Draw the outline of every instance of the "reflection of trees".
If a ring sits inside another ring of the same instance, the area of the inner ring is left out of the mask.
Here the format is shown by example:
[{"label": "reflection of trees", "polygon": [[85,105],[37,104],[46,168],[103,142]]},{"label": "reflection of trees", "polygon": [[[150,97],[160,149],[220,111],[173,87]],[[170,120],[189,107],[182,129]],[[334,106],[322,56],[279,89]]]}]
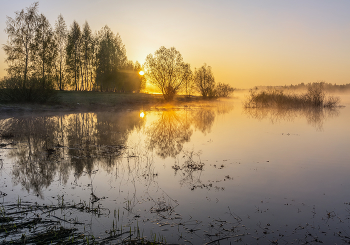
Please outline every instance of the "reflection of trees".
[{"label": "reflection of trees", "polygon": [[154,149],[159,156],[163,158],[170,157],[174,157],[180,153],[185,142],[189,142],[193,132],[191,125],[195,129],[200,131],[204,134],[210,133],[212,127],[217,114],[224,114],[232,110],[232,107],[224,104],[217,104],[214,106],[206,106],[192,109],[180,110],[165,110],[161,112],[157,120],[153,122],[147,130],[148,140],[148,149]]},{"label": "reflection of trees", "polygon": [[171,156],[173,157],[180,153],[185,142],[188,142],[193,132],[190,127],[190,120],[186,111],[178,112],[172,110],[168,110],[162,112],[158,119],[147,129],[147,133],[149,137],[148,147],[151,149],[155,149],[157,154],[161,157],[164,158]]},{"label": "reflection of trees", "polygon": [[97,162],[108,171],[116,162],[124,149],[123,145],[127,139],[130,132],[136,127],[140,127],[143,123],[143,119],[139,117],[139,112],[135,112],[113,113],[83,113],[67,115],[47,117],[29,117],[18,119],[7,119],[0,122],[3,127],[3,134],[12,134],[14,142],[19,142],[15,148],[9,150],[9,156],[14,159],[15,163],[13,169],[13,177],[15,184],[21,184],[27,191],[32,190],[36,194],[41,195],[42,189],[49,186],[57,174],[62,182],[65,184],[72,170],[77,178],[85,171],[90,174]]},{"label": "reflection of trees", "polygon": [[308,107],[295,109],[275,108],[270,108],[264,107],[266,108],[245,108],[245,113],[251,117],[259,120],[268,119],[273,123],[284,120],[285,121],[291,121],[300,116],[305,117],[307,121],[307,123],[314,127],[318,130],[322,131],[323,127],[323,123],[327,118],[337,116],[339,115],[339,111],[335,108],[321,108]]},{"label": "reflection of trees", "polygon": [[7,120],[6,125],[7,133],[14,135],[14,140],[21,142],[8,154],[16,159],[16,163],[13,168],[13,175],[15,184],[20,184],[27,190],[33,189],[36,194],[41,195],[42,188],[49,186],[55,176],[57,165],[51,147],[53,145],[58,144],[57,140],[54,134],[55,124],[53,120],[47,117],[40,118],[24,118]]},{"label": "reflection of trees", "polygon": [[[142,127],[144,119],[140,118],[138,110],[137,111],[121,112],[81,113],[51,116],[25,117],[0,120],[0,137],[3,141],[7,136],[6,143],[13,142],[18,142],[16,146],[6,150],[14,162],[12,174],[14,183],[19,184],[28,191],[32,191],[36,194],[42,195],[42,190],[50,185],[57,176],[62,183],[66,183],[71,173],[78,178],[86,171],[89,175],[98,166],[109,172],[115,169],[116,164],[121,162],[120,157],[125,147],[124,145],[132,131]],[[163,158],[176,156],[182,151],[184,143],[189,141],[195,128],[204,133],[209,133],[217,114],[214,108],[186,108],[188,109],[174,111],[170,110],[161,112],[156,120],[146,129],[148,149],[154,149],[157,154]],[[141,174],[143,178],[155,177],[150,169]],[[128,165],[128,169],[139,168],[138,163],[134,166]]]},{"label": "reflection of trees", "polygon": [[215,119],[215,111],[212,109],[201,109],[203,110],[198,110],[193,113],[193,117],[192,118],[194,126],[194,127],[200,131],[205,134],[208,133],[210,133],[210,131]]}]

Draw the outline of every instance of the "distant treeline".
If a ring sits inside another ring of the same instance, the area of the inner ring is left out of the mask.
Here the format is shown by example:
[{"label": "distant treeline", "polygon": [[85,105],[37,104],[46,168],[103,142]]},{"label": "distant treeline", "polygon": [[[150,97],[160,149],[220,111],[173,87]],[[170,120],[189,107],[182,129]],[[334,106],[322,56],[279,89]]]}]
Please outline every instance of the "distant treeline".
[{"label": "distant treeline", "polygon": [[38,13],[38,3],[35,3],[27,8],[16,12],[14,18],[7,17],[6,27],[5,31],[9,38],[3,48],[7,56],[6,61],[8,65],[7,75],[1,82],[0,89],[15,89],[28,90],[40,88],[44,89],[90,91],[104,91],[125,92],[140,91],[144,85],[144,79],[139,73],[142,69],[138,62],[134,63],[127,59],[125,47],[119,34],[114,34],[108,26],[104,26],[99,32],[93,32],[86,21],[81,27],[75,20],[68,29],[63,18],[60,14],[52,27],[45,15]]},{"label": "distant treeline", "polygon": [[288,86],[287,85],[283,86],[269,86],[265,87],[261,86],[255,87],[258,88],[273,88],[281,90],[306,90],[311,86],[315,84],[321,84],[323,88],[323,90],[330,92],[335,92],[350,91],[350,83],[348,84],[340,85],[323,82],[320,82],[316,83],[306,83],[308,84],[302,83],[295,85],[292,84]]}]

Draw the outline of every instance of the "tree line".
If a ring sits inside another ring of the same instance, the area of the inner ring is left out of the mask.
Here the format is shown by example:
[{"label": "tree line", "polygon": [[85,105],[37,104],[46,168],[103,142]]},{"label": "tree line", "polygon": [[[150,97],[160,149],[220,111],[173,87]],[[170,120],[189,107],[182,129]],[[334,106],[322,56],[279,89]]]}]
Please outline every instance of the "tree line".
[{"label": "tree line", "polygon": [[146,60],[143,66],[145,69],[145,76],[147,80],[158,88],[162,93],[166,101],[167,100],[172,100],[176,94],[181,92],[189,96],[193,95],[195,93],[200,93],[204,98],[227,97],[235,90],[228,84],[220,83],[216,84],[214,76],[211,67],[205,64],[201,67],[192,71],[189,63],[184,62],[181,54],[173,47],[168,49],[162,46],[153,54],[155,55],[149,54],[146,58]]},{"label": "tree line", "polygon": [[[7,56],[6,61],[8,65],[7,72],[8,76],[0,83],[0,93],[9,100],[45,101],[52,95],[47,91],[62,90],[116,92],[138,92],[145,88],[146,80],[157,87],[164,96],[165,100],[172,100],[176,94],[182,93],[188,96],[200,93],[204,98],[223,97],[229,96],[234,90],[230,85],[221,83],[216,84],[211,68],[205,64],[193,72],[189,64],[184,62],[181,54],[173,47],[168,49],[163,46],[153,54],[147,56],[145,63],[141,66],[136,60],[135,64],[127,59],[125,46],[119,34],[114,34],[106,24],[100,31],[93,33],[87,21],[81,27],[75,20],[68,29],[61,13],[52,27],[45,15],[38,13],[38,1],[25,9],[15,12],[15,18],[7,17],[6,27],[5,31],[9,38],[3,48]],[[144,70],[145,76],[139,74]]]},{"label": "tree line", "polygon": [[114,34],[108,26],[104,26],[100,31],[93,33],[87,21],[81,27],[75,20],[68,29],[62,15],[60,14],[52,27],[45,15],[38,13],[38,1],[25,9],[15,12],[15,18],[7,17],[6,27],[5,31],[9,38],[3,48],[7,56],[6,61],[8,65],[7,74],[13,86],[28,89],[35,87],[50,88],[58,90],[95,91],[107,91],[124,92],[139,91],[144,85],[143,77],[138,74],[142,66],[137,62],[133,63],[127,59],[125,47],[119,34]]}]

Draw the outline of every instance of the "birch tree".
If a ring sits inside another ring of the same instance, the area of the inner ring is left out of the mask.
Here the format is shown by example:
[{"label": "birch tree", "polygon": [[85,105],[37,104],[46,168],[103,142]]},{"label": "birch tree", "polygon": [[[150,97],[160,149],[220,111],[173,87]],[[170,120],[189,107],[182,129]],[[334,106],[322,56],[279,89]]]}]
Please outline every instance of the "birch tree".
[{"label": "birch tree", "polygon": [[75,21],[74,21],[68,34],[66,50],[66,57],[67,71],[70,75],[70,79],[74,81],[73,85],[75,88],[75,90],[78,90],[79,73],[79,69],[81,64],[80,56],[81,48],[81,30],[79,24]]},{"label": "birch tree", "polygon": [[38,18],[38,20],[35,38],[35,42],[33,45],[33,50],[36,51],[31,54],[34,55],[33,60],[35,60],[36,65],[35,69],[38,75],[41,79],[42,88],[45,88],[52,79],[54,64],[54,60],[57,54],[56,44],[54,38],[54,34],[50,24],[46,17],[42,13]]},{"label": "birch tree", "polygon": [[22,88],[25,89],[28,78],[32,72],[33,60],[32,61],[34,51],[33,49],[35,41],[35,35],[38,23],[38,1],[33,4],[25,10],[22,9],[21,11],[15,12],[16,16],[15,18],[7,17],[5,32],[8,34],[8,40],[3,48],[7,56],[6,60],[5,60],[8,64],[8,74],[13,77],[19,77],[23,80],[22,84]]},{"label": "birch tree", "polygon": [[67,35],[67,27],[62,15],[60,14],[57,19],[55,25],[55,37],[57,48],[57,52],[56,65],[58,73],[57,78],[57,86],[59,90],[63,90],[64,86],[64,79],[65,61],[66,55]]}]

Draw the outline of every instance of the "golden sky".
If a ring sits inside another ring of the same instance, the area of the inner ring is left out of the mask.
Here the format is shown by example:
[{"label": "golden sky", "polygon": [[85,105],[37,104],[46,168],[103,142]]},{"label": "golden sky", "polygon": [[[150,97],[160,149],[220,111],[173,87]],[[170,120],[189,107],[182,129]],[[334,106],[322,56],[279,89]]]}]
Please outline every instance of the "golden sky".
[{"label": "golden sky", "polygon": [[[81,25],[87,20],[93,31],[98,31],[105,25],[109,26],[114,33],[119,33],[126,47],[128,59],[143,63],[147,55],[155,52],[161,45],[169,48],[173,46],[183,54],[184,61],[190,63],[193,69],[206,63],[211,66],[217,82],[229,83],[236,88],[248,88],[261,85],[284,85],[322,81],[340,84],[350,83],[350,0],[282,0],[219,0],[215,1],[209,0],[131,0],[127,1],[111,0],[41,0],[39,4],[39,11],[47,16],[52,26],[61,12],[69,28],[74,19]],[[14,17],[16,12],[30,5],[35,1],[23,0],[0,0],[0,44],[6,44],[7,36],[4,30],[6,26],[6,16]],[[5,52],[0,49],[0,78],[6,75]]]}]

